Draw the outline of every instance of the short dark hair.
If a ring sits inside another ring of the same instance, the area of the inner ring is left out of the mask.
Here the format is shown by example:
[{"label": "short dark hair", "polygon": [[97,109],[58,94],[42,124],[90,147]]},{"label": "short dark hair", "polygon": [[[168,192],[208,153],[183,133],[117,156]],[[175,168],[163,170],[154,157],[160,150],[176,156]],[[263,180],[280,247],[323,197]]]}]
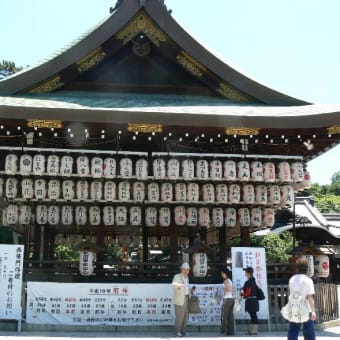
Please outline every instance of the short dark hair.
[{"label": "short dark hair", "polygon": [[307,274],[308,270],[308,264],[306,260],[307,259],[301,258],[297,260],[296,265],[296,269],[297,273],[303,274]]}]

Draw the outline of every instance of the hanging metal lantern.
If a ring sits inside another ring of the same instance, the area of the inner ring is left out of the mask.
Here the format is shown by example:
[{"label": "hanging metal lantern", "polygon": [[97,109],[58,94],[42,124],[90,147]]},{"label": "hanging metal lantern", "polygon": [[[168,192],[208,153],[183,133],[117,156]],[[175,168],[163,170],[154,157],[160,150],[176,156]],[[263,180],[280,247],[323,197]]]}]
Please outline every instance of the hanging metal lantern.
[{"label": "hanging metal lantern", "polygon": [[89,196],[89,186],[88,182],[84,180],[81,180],[77,182],[76,187],[76,191],[77,199],[82,200],[87,200]]},{"label": "hanging metal lantern", "polygon": [[141,207],[137,206],[132,206],[129,211],[130,219],[130,224],[133,226],[140,226],[142,223],[142,212]]},{"label": "hanging metal lantern", "polygon": [[20,157],[20,174],[24,176],[29,175],[31,174],[32,170],[32,156],[28,154],[25,154]]},{"label": "hanging metal lantern", "polygon": [[7,175],[14,175],[17,173],[18,169],[18,156],[15,154],[7,154],[5,160],[5,171]]},{"label": "hanging metal lantern", "polygon": [[142,182],[134,182],[133,185],[133,200],[139,202],[143,202],[145,199],[145,184]]},{"label": "hanging metal lantern", "polygon": [[186,200],[186,184],[184,183],[176,183],[175,186],[175,201],[180,202],[185,202]]},{"label": "hanging metal lantern", "polygon": [[31,199],[34,197],[33,180],[28,178],[26,178],[21,181],[22,198],[25,199]]},{"label": "hanging metal lantern", "polygon": [[180,166],[180,164],[178,160],[176,159],[169,159],[167,163],[167,175],[169,179],[175,179],[175,180],[179,178]]},{"label": "hanging metal lantern", "polygon": [[21,205],[19,209],[19,224],[26,225],[28,225],[31,221],[31,207],[27,205]]},{"label": "hanging metal lantern", "polygon": [[155,179],[164,179],[166,175],[165,162],[163,159],[159,158],[158,158],[154,160],[153,161],[153,175]]},{"label": "hanging metal lantern", "polygon": [[17,197],[18,191],[18,180],[15,178],[9,177],[8,179],[7,177],[5,188],[5,194],[6,198],[12,199]]},{"label": "hanging metal lantern", "polygon": [[240,201],[240,186],[237,184],[230,184],[229,187],[229,203],[234,204],[238,204]]},{"label": "hanging metal lantern", "polygon": [[64,182],[63,180],[62,186],[63,198],[66,200],[70,200],[74,199],[75,195],[74,185],[74,181],[72,180],[65,180]]},{"label": "hanging metal lantern", "polygon": [[196,161],[196,177],[201,180],[207,180],[209,177],[209,164],[207,160],[200,160]]},{"label": "hanging metal lantern", "polygon": [[43,179],[36,179],[34,183],[34,194],[35,198],[39,200],[43,200],[45,199],[47,194],[46,185],[46,181]]},{"label": "hanging metal lantern", "polygon": [[186,221],[186,210],[184,206],[176,206],[174,209],[174,221],[177,226],[181,226],[185,225]]},{"label": "hanging metal lantern", "polygon": [[48,210],[47,206],[43,205],[38,205],[36,208],[36,223],[40,225],[44,225],[47,224],[48,216]]},{"label": "hanging metal lantern", "polygon": [[254,208],[251,208],[251,226],[256,227],[260,227],[262,224],[262,212],[261,208],[256,207],[252,207]]},{"label": "hanging metal lantern", "polygon": [[98,206],[91,206],[89,209],[89,221],[91,225],[96,226],[100,225],[101,221],[101,214],[100,207]]},{"label": "hanging metal lantern", "polygon": [[278,164],[278,175],[280,182],[291,182],[291,171],[289,162],[283,161]]},{"label": "hanging metal lantern", "polygon": [[215,227],[223,227],[224,223],[224,213],[222,208],[213,208],[212,211],[212,225]]},{"label": "hanging metal lantern", "polygon": [[61,223],[64,225],[72,225],[73,223],[73,207],[68,205],[64,206],[62,206],[61,213]]},{"label": "hanging metal lantern", "polygon": [[153,207],[147,207],[145,210],[145,223],[147,227],[155,227],[157,224],[157,208]]},{"label": "hanging metal lantern", "polygon": [[152,182],[154,183],[149,183],[147,187],[148,193],[148,200],[151,202],[158,202],[160,198],[160,194],[159,187],[158,183]]},{"label": "hanging metal lantern", "polygon": [[47,159],[47,167],[46,171],[48,175],[53,176],[58,175],[59,173],[60,160],[59,156],[55,155],[49,155]]},{"label": "hanging metal lantern", "polygon": [[127,208],[124,206],[119,206],[117,207],[116,208],[116,215],[115,213],[116,219],[116,225],[119,226],[125,226],[127,223]]},{"label": "hanging metal lantern", "polygon": [[197,226],[198,222],[198,211],[196,207],[188,207],[186,210],[186,222],[187,226],[192,227],[193,227]]},{"label": "hanging metal lantern", "polygon": [[228,181],[235,181],[237,178],[237,171],[236,162],[232,160],[226,160],[228,161],[224,161],[223,165],[224,171],[224,179],[226,179]]},{"label": "hanging metal lantern", "polygon": [[268,198],[269,204],[274,205],[279,205],[281,202],[281,196],[280,187],[277,185],[272,185],[269,187],[268,194]]},{"label": "hanging metal lantern", "polygon": [[182,175],[185,181],[186,180],[193,180],[194,178],[194,170],[195,164],[194,166],[194,161],[190,159],[187,159],[182,161]]},{"label": "hanging metal lantern", "polygon": [[238,173],[238,179],[241,181],[249,181],[250,179],[250,169],[249,162],[245,161],[239,161],[237,165]]},{"label": "hanging metal lantern", "polygon": [[110,206],[105,206],[103,209],[103,224],[107,226],[113,226],[115,221],[114,216],[114,207]]},{"label": "hanging metal lantern", "polygon": [[159,210],[159,223],[161,227],[169,227],[171,223],[171,212],[170,208],[166,207],[161,207]]},{"label": "hanging metal lantern", "polygon": [[90,168],[89,164],[89,160],[87,156],[86,156],[83,155],[78,157],[76,162],[77,166],[77,174],[81,177],[89,176]]},{"label": "hanging metal lantern", "polygon": [[211,203],[215,202],[215,190],[214,185],[210,183],[205,183],[202,188],[203,192],[203,201],[207,203]]},{"label": "hanging metal lantern", "polygon": [[18,206],[16,205],[11,204],[7,206],[7,223],[10,225],[16,225],[18,222]]},{"label": "hanging metal lantern", "polygon": [[91,176],[94,178],[101,178],[103,175],[103,159],[99,157],[93,157],[91,160]]},{"label": "hanging metal lantern", "polygon": [[209,227],[211,222],[210,216],[210,212],[209,208],[204,207],[200,207],[202,208],[199,208],[198,213],[199,219],[198,217],[199,226],[204,227]]},{"label": "hanging metal lantern", "polygon": [[255,199],[256,203],[262,205],[266,205],[268,201],[267,185],[257,185],[255,188]]},{"label": "hanging metal lantern", "polygon": [[77,206],[75,209],[75,222],[76,224],[81,226],[86,224],[87,222],[87,208],[84,206]]},{"label": "hanging metal lantern", "polygon": [[243,202],[246,204],[254,204],[255,200],[255,193],[254,186],[251,184],[246,184],[244,185],[243,186]]},{"label": "hanging metal lantern", "polygon": [[65,155],[61,158],[60,172],[61,176],[68,177],[70,177],[72,173],[73,167],[73,159],[71,156]]},{"label": "hanging metal lantern", "polygon": [[212,160],[210,163],[209,168],[210,166],[210,178],[213,180],[221,180],[223,176],[222,166],[222,162],[219,160]]},{"label": "hanging metal lantern", "polygon": [[194,253],[192,257],[193,267],[193,273],[194,277],[205,277],[207,276],[208,268],[208,258],[206,253],[200,252],[198,253]]},{"label": "hanging metal lantern", "polygon": [[272,162],[265,162],[263,166],[263,173],[264,181],[267,183],[275,183],[276,179],[276,177],[275,164]]},{"label": "hanging metal lantern", "polygon": [[228,201],[228,188],[226,184],[217,184],[216,187],[216,201],[219,203],[227,203]]},{"label": "hanging metal lantern", "polygon": [[264,179],[263,165],[261,161],[255,160],[251,163],[250,168],[251,166],[251,179],[254,181],[258,182],[262,182]]},{"label": "hanging metal lantern", "polygon": [[173,185],[170,183],[162,183],[161,188],[161,201],[166,202],[171,202],[173,199]]},{"label": "hanging metal lantern", "polygon": [[40,154],[36,154],[33,158],[33,174],[36,175],[40,176],[44,174],[45,170],[46,157],[44,155]]},{"label": "hanging metal lantern", "polygon": [[112,181],[106,181],[104,185],[104,200],[107,201],[112,202],[116,200],[116,183]]},{"label": "hanging metal lantern", "polygon": [[80,275],[85,276],[89,276],[93,275],[94,271],[94,264],[95,254],[93,251],[83,250],[79,252],[79,271]]},{"label": "hanging metal lantern", "polygon": [[138,159],[136,162],[135,166],[136,172],[136,178],[139,180],[147,180],[148,178],[148,163],[146,159]]},{"label": "hanging metal lantern", "polygon": [[133,165],[132,160],[129,158],[122,158],[119,163],[120,169],[120,176],[123,178],[128,178],[132,177],[133,173]]},{"label": "hanging metal lantern", "polygon": [[48,207],[48,215],[47,219],[49,224],[51,225],[55,225],[59,224],[60,220],[60,210],[59,206],[53,205],[52,205]]},{"label": "hanging metal lantern", "polygon": [[101,200],[102,200],[103,192],[102,186],[102,182],[98,181],[93,181],[91,184],[90,189],[91,195],[91,199],[96,201]]},{"label": "hanging metal lantern", "polygon": [[248,227],[250,226],[251,218],[249,209],[243,207],[238,209],[238,220],[240,224],[240,226],[244,227]]},{"label": "hanging metal lantern", "polygon": [[237,212],[235,208],[230,207],[225,209],[225,225],[228,227],[235,227],[237,223]]},{"label": "hanging metal lantern", "polygon": [[47,193],[48,197],[52,200],[55,200],[60,198],[60,181],[58,180],[53,179],[48,181],[48,188]]},{"label": "hanging metal lantern", "polygon": [[116,167],[117,167],[115,158],[108,157],[104,159],[103,166],[103,174],[104,178],[111,179],[116,177]]}]

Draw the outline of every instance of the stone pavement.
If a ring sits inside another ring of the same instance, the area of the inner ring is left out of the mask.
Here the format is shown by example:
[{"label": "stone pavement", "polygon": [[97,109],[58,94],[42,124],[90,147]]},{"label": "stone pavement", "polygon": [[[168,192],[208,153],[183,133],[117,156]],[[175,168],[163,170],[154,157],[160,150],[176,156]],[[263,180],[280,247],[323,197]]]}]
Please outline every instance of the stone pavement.
[{"label": "stone pavement", "polygon": [[[146,332],[135,333],[131,332],[124,333],[92,332],[58,332],[44,331],[40,332],[24,331],[19,333],[17,332],[8,332],[0,331],[0,340],[43,340],[47,339],[64,340],[69,340],[74,339],[78,340],[97,339],[97,340],[104,339],[122,339],[126,340],[133,339],[150,339],[154,340],[175,339],[172,334],[169,334],[165,332],[159,333],[154,333],[146,334]],[[245,335],[240,332],[231,338],[237,340],[243,340],[251,338],[274,340],[286,340],[287,338],[286,332],[262,332],[255,336]],[[317,340],[340,340],[340,326],[338,326],[322,330],[317,330]],[[201,333],[192,333],[184,338],[183,339],[211,339],[218,338],[225,339],[228,337],[222,337],[217,333],[207,332]],[[304,338],[301,333],[299,340]]]}]

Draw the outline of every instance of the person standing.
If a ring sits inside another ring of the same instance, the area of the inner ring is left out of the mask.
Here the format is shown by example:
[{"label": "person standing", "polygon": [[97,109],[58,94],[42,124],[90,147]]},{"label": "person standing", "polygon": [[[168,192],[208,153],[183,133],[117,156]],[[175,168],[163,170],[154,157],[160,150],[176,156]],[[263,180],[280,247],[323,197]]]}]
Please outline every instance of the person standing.
[{"label": "person standing", "polygon": [[[316,320],[314,297],[315,292],[314,285],[312,279],[307,276],[308,269],[308,265],[307,261],[303,259],[299,259],[296,264],[296,269],[297,273],[290,278],[289,283],[289,291],[290,295],[296,294],[300,294],[302,296],[302,300],[306,301],[309,311],[310,315],[310,319],[307,321],[302,323],[303,327],[303,335],[305,340],[315,340],[314,320]],[[290,322],[289,325],[288,336],[288,340],[297,340],[300,331],[301,323]]]},{"label": "person standing", "polygon": [[241,295],[245,300],[245,311],[249,313],[251,319],[248,331],[248,334],[252,335],[256,335],[258,330],[258,320],[257,313],[259,310],[259,303],[257,299],[257,286],[254,276],[253,278],[254,271],[252,267],[247,267],[243,269],[245,271],[245,275],[247,279],[243,286],[241,290]]},{"label": "person standing", "polygon": [[185,336],[188,318],[188,302],[190,293],[189,276],[190,267],[188,263],[184,262],[180,268],[180,273],[175,275],[172,281],[173,291],[173,301],[175,309],[175,331],[177,337],[181,337]]},{"label": "person standing", "polygon": [[232,282],[230,279],[230,271],[226,268],[221,270],[221,276],[223,280],[223,287],[224,291],[222,307],[221,314],[221,334],[234,335],[234,317],[233,310],[234,304],[233,289]]}]

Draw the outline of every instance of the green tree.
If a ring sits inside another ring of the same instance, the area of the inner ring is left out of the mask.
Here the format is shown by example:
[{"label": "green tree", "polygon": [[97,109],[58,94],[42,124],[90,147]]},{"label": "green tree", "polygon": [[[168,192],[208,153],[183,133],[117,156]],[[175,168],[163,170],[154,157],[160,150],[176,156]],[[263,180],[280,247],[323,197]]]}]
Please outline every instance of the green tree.
[{"label": "green tree", "polygon": [[14,62],[6,60],[2,60],[0,63],[0,71],[6,71],[10,73],[14,73],[22,70],[22,67],[16,66]]}]

